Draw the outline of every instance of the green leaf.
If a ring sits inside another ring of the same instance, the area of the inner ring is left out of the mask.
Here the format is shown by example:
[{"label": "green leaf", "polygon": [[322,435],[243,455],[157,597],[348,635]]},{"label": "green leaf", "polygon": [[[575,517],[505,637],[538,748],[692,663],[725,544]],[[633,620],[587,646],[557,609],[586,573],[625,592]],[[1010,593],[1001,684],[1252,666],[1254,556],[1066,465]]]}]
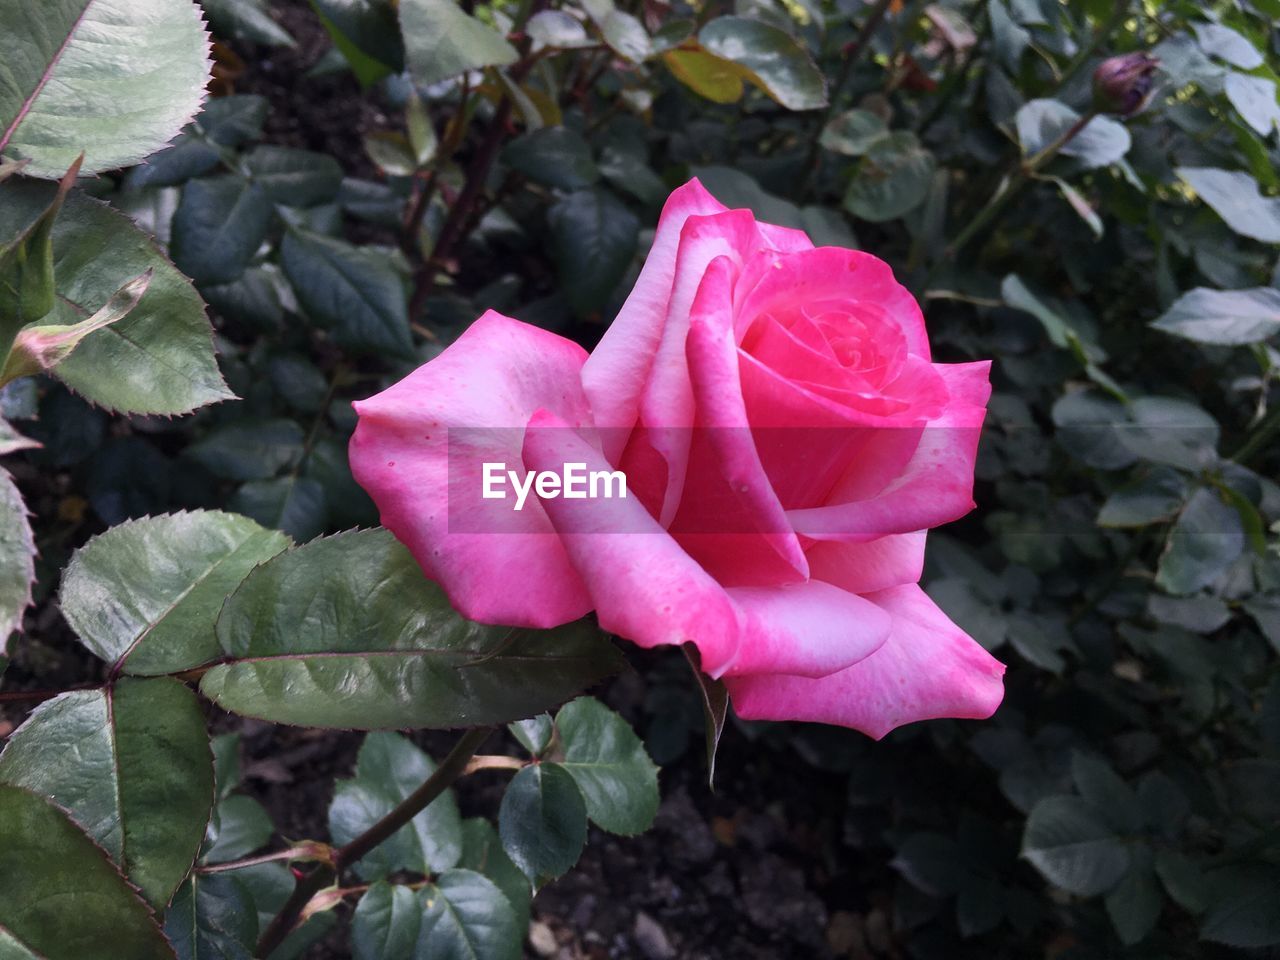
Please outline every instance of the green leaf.
[{"label": "green leaf", "polygon": [[[0,157],[31,160],[24,172],[30,176],[59,177],[83,153],[85,174],[132,165],[167,144],[197,112],[210,77],[209,44],[198,6],[189,0],[52,0],[35,8],[22,4],[7,4],[0,12],[0,62],[7,66],[0,87]],[[104,55],[104,44],[110,44],[111,55]]]},{"label": "green leaf", "polygon": [[740,65],[747,71],[747,78],[770,97],[791,111],[817,109],[827,105],[826,80],[806,49],[783,30],[760,21],[734,16],[723,16],[709,21],[698,33],[698,43],[708,53]]},{"label": "green leaf", "polygon": [[269,478],[297,464],[303,453],[305,434],[298,423],[285,417],[261,421],[238,421],[212,431],[199,441],[186,448],[184,455],[202,465],[215,476],[242,481]]},{"label": "green leaf", "polygon": [[0,899],[0,932],[42,960],[75,960],[100,956],[107,941],[114,955],[135,960],[174,960],[175,955],[142,899],[125,881],[101,849],[56,806],[26,789],[0,784],[0,877],[4,877],[4,897]]},{"label": "green leaf", "polygon": [[335,344],[357,350],[404,357],[413,353],[405,292],[401,280],[384,255],[308,231],[291,230],[286,233],[281,249],[282,265],[301,305],[312,319],[329,329]]},{"label": "green leaf", "polygon": [[682,649],[691,669],[703,711],[705,748],[708,787],[714,788],[715,763],[718,746],[727,717],[729,701],[727,687],[722,680],[714,679],[702,672],[698,654],[692,644],[683,644]]},{"label": "green leaf", "polygon": [[[212,348],[211,329],[199,296],[189,282],[165,258],[150,239],[123,216],[98,201],[73,190],[53,228],[56,283],[59,297],[49,321],[69,325],[94,314],[128,281],[152,268],[155,272],[146,294],[127,317],[87,336],[74,353],[57,367],[55,375],[82,396],[110,410],[171,415],[185,413],[199,406],[232,397],[219,372]],[[39,183],[6,183],[0,186],[0,236],[8,235],[13,199],[43,187]]]},{"label": "green leaf", "polygon": [[1248,125],[1262,137],[1267,137],[1280,119],[1280,105],[1277,101],[1276,83],[1271,79],[1233,72],[1227,75],[1224,86],[1228,99]]},{"label": "green leaf", "polygon": [[512,907],[498,887],[486,877],[472,871],[459,869],[443,872],[435,883],[421,891],[427,901],[415,960],[520,960],[523,930],[517,923]]},{"label": "green leaf", "polygon": [[561,289],[575,311],[582,316],[602,308],[622,279],[635,253],[640,224],[635,215],[610,192],[598,188],[572,193],[552,206],[548,213],[553,235]]},{"label": "green leaf", "polygon": [[1076,752],[1072,758],[1072,777],[1080,794],[1116,831],[1127,834],[1139,833],[1142,823],[1142,809],[1135,792],[1114,770],[1106,761],[1097,756]]},{"label": "green leaf", "polygon": [[236,280],[244,271],[265,238],[273,217],[273,210],[265,192],[253,182],[233,173],[210,178],[191,180],[184,189],[181,202],[173,217],[170,249],[175,265],[198,284],[223,284]]},{"label": "green leaf", "polygon": [[[0,417],[0,456],[26,449],[32,449],[42,447],[41,443],[22,434],[8,421]],[[6,569],[15,570],[21,570],[21,567],[10,566]],[[0,542],[3,542],[3,535],[0,535]],[[2,501],[4,495],[0,495]],[[0,588],[2,594],[4,588]],[[0,521],[0,526],[4,522]]]},{"label": "green leaf", "polygon": [[936,897],[956,895],[971,878],[963,854],[954,839],[937,833],[922,832],[911,834],[900,844],[890,865],[917,888]]},{"label": "green leaf", "polygon": [[848,156],[864,156],[873,145],[889,135],[888,127],[880,116],[867,110],[853,109],[837,115],[828,122],[822,131],[820,142],[824,148]]},{"label": "green leaf", "polygon": [[349,64],[362,86],[368,87],[389,74],[401,72],[404,68],[404,47],[392,0],[310,0],[338,50]]},{"label": "green leaf", "polygon": [[1188,488],[1184,477],[1175,469],[1159,466],[1138,479],[1117,490],[1108,497],[1100,510],[1097,521],[1100,526],[1116,528],[1142,527],[1169,519],[1178,513],[1187,496]]},{"label": "green leaf", "polygon": [[244,164],[252,180],[272,202],[295,207],[307,207],[331,201],[336,197],[343,178],[342,168],[334,158],[328,155],[300,149],[263,144],[244,156]]},{"label": "green leaf", "polygon": [[[1060,101],[1049,99],[1036,99],[1026,103],[1017,112],[1015,120],[1019,140],[1025,157],[1034,156],[1055,142],[1073,126],[1082,116]],[[1131,145],[1130,135],[1123,125],[1108,117],[1096,116],[1059,149],[1060,154],[1079,159],[1086,169],[1108,166],[1120,160],[1128,151]]]},{"label": "green leaf", "polygon": [[599,172],[592,158],[590,147],[579,134],[563,126],[543,128],[511,141],[503,151],[503,160],[516,171],[535,181],[566,190],[575,190],[589,186],[599,180]]},{"label": "green leaf", "polygon": [[222,38],[247,40],[267,46],[292,48],[297,45],[292,36],[269,16],[266,0],[201,0],[201,5],[207,16],[213,32]]},{"label": "green leaf", "polygon": [[[270,528],[282,531],[300,543],[309,541],[324,532],[330,517],[330,499],[323,484],[315,479],[292,474],[271,479],[250,481],[242,485],[230,499],[228,506]],[[314,453],[307,466],[309,470],[315,463]]]},{"label": "green leaf", "polygon": [[233,794],[220,800],[216,805],[205,835],[205,841],[200,858],[201,862],[214,864],[232,861],[249,855],[265,846],[275,831],[274,825],[268,813],[261,803],[251,797],[240,794]]},{"label": "green leaf", "polygon": [[1093,207],[1083,195],[1071,185],[1059,177],[1049,177],[1058,188],[1063,197],[1077,214],[1088,226],[1096,238],[1101,238],[1104,233],[1104,227],[1101,218]]},{"label": "green leaf", "polygon": [[220,147],[234,147],[259,136],[268,111],[268,104],[265,98],[255,95],[230,95],[207,100],[201,113],[168,148],[148,158],[146,162],[130,170],[125,181],[130,189],[152,186],[177,185],[215,169],[221,159]]},{"label": "green leaf", "polygon": [[1206,55],[1218,57],[1235,66],[1245,70],[1251,70],[1263,65],[1264,57],[1249,40],[1236,30],[1222,24],[1209,22],[1200,22],[1193,25],[1200,48]]},{"label": "green leaf", "polygon": [[50,372],[70,355],[88,335],[121,320],[133,310],[149,286],[153,273],[150,270],[129,281],[100,309],[90,317],[70,325],[50,324],[35,324],[23,328],[18,335],[0,373],[0,386],[18,378]]},{"label": "green leaf", "polygon": [[934,156],[921,146],[915,135],[907,131],[896,131],[870,145],[843,197],[843,207],[856,217],[873,222],[880,222],[898,218],[921,204],[927,196],[935,168]]},{"label": "green leaf", "polygon": [[521,769],[512,780],[503,796],[499,813],[499,833],[504,848],[510,858],[536,886],[562,875],[576,864],[587,839],[587,810],[584,798],[572,775],[556,763],[542,763]]},{"label": "green leaf", "polygon": [[598,21],[603,39],[608,46],[626,60],[639,64],[653,54],[653,43],[642,23],[635,17],[621,10],[611,9]]},{"label": "green leaf", "polygon": [[585,29],[579,20],[561,10],[543,10],[534,14],[527,22],[525,32],[532,39],[535,50],[549,47],[559,49],[570,49],[591,44]]},{"label": "green leaf", "polygon": [[569,698],[619,668],[618,652],[585,620],[549,631],[519,630],[481,625],[463,619],[449,607],[440,589],[425,578],[407,550],[385,530],[346,533],[293,549],[256,568],[225,604],[216,628],[225,653],[241,661],[213,667],[203,678],[200,690],[227,710],[278,722],[333,728],[382,729],[416,727],[452,727],[502,723],[537,714]]},{"label": "green leaf", "polygon": [[1177,596],[1192,594],[1211,584],[1244,552],[1245,538],[1239,513],[1211,489],[1199,489],[1188,501],[1170,534],[1156,572],[1156,585]]},{"label": "green leaf", "polygon": [[164,930],[180,960],[252,960],[253,950],[258,934],[257,914],[249,893],[232,874],[203,875],[193,874],[179,890],[165,914]]},{"label": "green leaf", "polygon": [[83,644],[95,655],[127,673],[145,675],[173,673],[196,667],[218,658],[222,652],[212,627],[224,601],[252,568],[290,546],[287,536],[264,529],[245,517],[214,511],[197,511],[129,521],[107,530],[76,551],[66,571],[59,600],[62,613]]},{"label": "green leaf", "polygon": [[1138,847],[1133,850],[1131,867],[1115,888],[1108,893],[1105,900],[1106,908],[1119,937],[1126,946],[1132,946],[1145,939],[1155,927],[1165,902],[1152,865],[1153,861],[1151,850],[1146,847]]},{"label": "green leaf", "polygon": [[646,752],[640,739],[623,719],[594,698],[581,697],[564,706],[556,716],[555,725],[559,734],[563,757],[557,763],[572,776],[584,798],[588,817],[602,829],[619,835],[637,835],[651,826],[659,805],[658,769]]},{"label": "green leaf", "polygon": [[494,29],[464,12],[455,0],[401,0],[399,7],[400,21],[406,48],[406,64],[417,84],[427,86],[472,70],[488,66],[506,66],[518,60],[517,51]]},{"label": "green leaf", "polygon": [[1280,332],[1280,290],[1269,287],[1222,291],[1198,287],[1181,296],[1152,326],[1157,329],[1199,342],[1226,345],[1237,345],[1263,342]]},{"label": "green leaf", "polygon": [[0,782],[26,788],[55,799],[118,864],[154,907],[166,905],[194,862],[210,816],[214,786],[212,759],[202,711],[194,694],[176,679],[123,679],[105,689],[69,692],[40,705],[10,738],[0,759]]},{"label": "green leaf", "polygon": [[80,169],[78,158],[66,172],[56,187],[49,185],[31,186],[24,192],[10,191],[4,200],[17,205],[17,215],[11,215],[0,238],[0,323],[19,326],[39,320],[53,310],[56,302],[56,289],[52,235],[53,226]]},{"label": "green leaf", "polygon": [[376,130],[364,137],[363,142],[365,153],[385,175],[402,177],[413,175],[419,166],[407,136],[397,131]]},{"label": "green leaf", "polygon": [[1247,863],[1225,867],[1208,873],[1207,878],[1212,894],[1212,900],[1200,931],[1202,939],[1242,948],[1260,948],[1280,943],[1280,866],[1269,863]]},{"label": "green leaf", "polygon": [[1096,896],[1113,888],[1129,868],[1130,858],[1128,850],[1092,806],[1076,797],[1052,796],[1042,800],[1032,809],[1024,830],[1022,853],[1049,881],[1069,892],[1084,896]]},{"label": "green leaf", "polygon": [[552,719],[548,713],[530,719],[520,720],[508,725],[509,732],[533,757],[538,758],[545,752],[551,743],[555,730]]},{"label": "green leaf", "polygon": [[1235,233],[1266,243],[1280,243],[1280,198],[1263,196],[1256,180],[1247,173],[1214,168],[1196,167],[1178,167],[1176,172],[1222,219]]},{"label": "green leaf", "polygon": [[21,495],[8,472],[0,467],[0,654],[3,654],[10,634],[21,626],[23,613],[31,601],[31,586],[35,577],[35,544],[28,518],[28,511]]},{"label": "green leaf", "polygon": [[529,920],[532,891],[529,879],[510,859],[503,848],[499,836],[491,823],[485,818],[470,818],[463,822],[463,851],[458,866],[485,875],[501,889],[514,909],[516,917],[522,928],[526,928]]},{"label": "green leaf", "polygon": [[520,960],[522,933],[511,906],[499,888],[482,875],[468,870],[447,870],[435,882],[418,891],[382,883],[374,884],[361,900],[353,916],[352,943],[356,960]]},{"label": "green leaf", "polygon": [[[416,790],[436,770],[435,762],[401,735],[389,732],[367,734],[359,752],[354,779],[337,782],[328,815],[330,834],[336,844],[346,844],[367,830]],[[379,880],[400,869],[423,874],[437,874],[458,864],[462,850],[461,820],[452,793],[446,790],[413,819],[354,866],[365,880]]]},{"label": "green leaf", "polygon": [[662,59],[672,74],[683,84],[698,94],[715,103],[735,103],[742,98],[744,91],[744,69],[734,63],[701,50],[680,49],[669,50],[662,54]]}]

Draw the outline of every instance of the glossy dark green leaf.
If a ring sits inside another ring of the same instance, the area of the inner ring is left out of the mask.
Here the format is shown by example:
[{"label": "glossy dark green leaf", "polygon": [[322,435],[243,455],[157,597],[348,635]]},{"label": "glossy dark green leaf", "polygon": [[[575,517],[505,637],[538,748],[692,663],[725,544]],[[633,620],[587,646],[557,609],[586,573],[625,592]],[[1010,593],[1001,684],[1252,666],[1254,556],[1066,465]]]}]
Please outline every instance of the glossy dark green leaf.
[{"label": "glossy dark green leaf", "polygon": [[563,126],[543,128],[511,141],[503,151],[503,160],[514,169],[533,180],[566,190],[575,190],[589,186],[600,178],[587,142],[577,133]]},{"label": "glossy dark green leaf", "polygon": [[325,154],[294,148],[270,145],[256,147],[243,158],[251,179],[271,201],[289,206],[307,207],[333,200],[337,194],[343,178],[342,168],[334,158]]},{"label": "glossy dark green leaf", "polygon": [[214,786],[212,760],[202,712],[194,694],[176,679],[122,679],[110,688],[66,693],[39,706],[9,740],[0,759],[0,782],[27,788],[56,800],[118,864],[154,907],[166,904],[193,864],[210,815]]},{"label": "glossy dark green leaf", "polygon": [[329,522],[332,506],[325,487],[318,481],[310,477],[289,474],[271,479],[250,481],[243,484],[229,500],[229,507],[250,517],[265,526],[282,531],[299,543],[309,541],[323,533]]},{"label": "glossy dark green leaf", "polygon": [[651,827],[659,805],[658,769],[646,752],[643,744],[624,719],[593,698],[581,697],[564,706],[556,716],[555,724],[560,740],[561,759],[557,763],[572,776],[585,801],[588,817],[601,828],[615,834],[636,835]]},{"label": "glossy dark green leaf", "polygon": [[639,222],[635,215],[610,192],[598,189],[577,191],[556,203],[548,212],[553,234],[561,289],[575,311],[585,315],[603,307],[624,275],[634,255],[638,239]]},{"label": "glossy dark green leaf", "polygon": [[1215,213],[1237,234],[1266,243],[1280,243],[1280,198],[1263,196],[1256,180],[1245,172],[1205,167],[1178,167],[1176,172]]},{"label": "glossy dark green leaf", "polygon": [[[209,47],[199,8],[190,0],[52,0],[35,8],[25,4],[7,5],[0,11],[0,61],[6,64],[5,81],[0,86],[0,158],[28,160],[26,175],[59,178],[83,152],[85,174],[131,165],[167,144],[196,113],[210,75]],[[103,45],[108,43],[113,55],[104,55]]]},{"label": "glossy dark green leaf", "polygon": [[232,874],[199,875],[194,873],[176,894],[164,917],[164,932],[170,941],[179,960],[251,960],[258,933],[257,917],[250,894]]},{"label": "glossy dark green leaf", "polygon": [[302,455],[305,437],[302,427],[293,420],[279,418],[265,421],[239,421],[213,431],[184,451],[184,455],[199,463],[217,477],[242,481],[269,478],[297,464]]},{"label": "glossy dark green leaf", "polygon": [[517,741],[534,757],[539,757],[548,747],[552,740],[555,730],[552,719],[549,714],[542,714],[534,718],[517,721],[508,725],[508,730]]},{"label": "glossy dark green leaf", "polygon": [[699,49],[680,49],[667,50],[662,56],[663,61],[678,80],[698,94],[715,103],[737,103],[745,93],[744,78],[747,71],[737,64]]},{"label": "glossy dark green leaf", "polygon": [[144,902],[122,877],[100,847],[51,802],[21,787],[0,784],[0,873],[5,894],[0,900],[0,927],[10,942],[43,960],[74,960],[101,956],[106,937],[116,955],[134,960],[174,960],[175,955]]},{"label": "glossy dark green leaf", "polygon": [[456,0],[401,0],[399,7],[400,21],[406,49],[406,64],[415,81],[422,85],[430,85],[468,71],[490,66],[503,66],[516,62],[517,52],[505,38],[490,26],[464,12]]},{"label": "glossy dark green leaf", "polygon": [[536,49],[547,47],[566,49],[589,45],[590,41],[582,22],[565,12],[558,10],[541,10],[529,18],[525,31],[533,41]]},{"label": "glossy dark green leaf", "polygon": [[1156,467],[1138,479],[1118,489],[1106,499],[1098,516],[1098,524],[1105,527],[1140,527],[1167,520],[1178,513],[1189,492],[1187,483],[1182,474],[1170,467]]},{"label": "glossy dark green leaf", "polygon": [[4,652],[5,644],[10,634],[21,625],[22,616],[31,599],[31,586],[35,576],[35,544],[23,498],[7,471],[0,469],[0,653]]},{"label": "glossy dark green leaf", "polygon": [[783,30],[760,21],[734,16],[723,16],[711,20],[699,31],[698,40],[702,48],[714,55],[738,64],[749,72],[749,79],[774,100],[791,110],[807,110],[820,108],[827,105],[826,82],[822,73],[815,65],[807,50]]},{"label": "glossy dark green leaf", "polygon": [[133,674],[149,675],[176,672],[199,666],[222,655],[212,626],[225,598],[253,567],[288,547],[288,537],[264,529],[247,518],[212,510],[133,520],[109,529],[75,552],[64,576],[60,598],[61,611],[84,645],[103,660]]},{"label": "glossy dark green leaf", "polygon": [[1249,289],[1222,291],[1199,287],[1184,294],[1152,325],[1157,329],[1199,342],[1226,345],[1240,345],[1265,341],[1280,332],[1280,290],[1270,287],[1257,287]]},{"label": "glossy dark green leaf", "polygon": [[532,888],[528,877],[514,864],[506,853],[496,830],[489,820],[477,817],[465,820],[462,825],[463,847],[458,867],[484,874],[499,887],[512,905],[518,922],[522,929],[528,925],[532,895]]},{"label": "glossy dark green leaf", "polygon": [[[59,298],[46,322],[71,325],[95,313],[128,281],[151,269],[155,272],[144,297],[126,318],[87,336],[72,355],[56,367],[56,377],[96,404],[111,410],[174,415],[232,396],[221,378],[213,352],[210,326],[201,301],[191,284],[128,219],[99,202],[73,190],[53,227],[54,262]],[[41,184],[5,182],[0,188],[0,236],[7,235],[24,194],[42,189]]]},{"label": "glossy dark green leaf", "polygon": [[1040,801],[1031,811],[1023,836],[1022,854],[1051,882],[1067,891],[1086,896],[1102,894],[1114,887],[1129,868],[1130,858],[1128,849],[1091,805],[1076,797],[1052,796]]},{"label": "glossy dark green leaf", "polygon": [[258,800],[242,794],[233,794],[220,800],[216,805],[208,826],[200,859],[205,863],[220,863],[232,861],[252,854],[264,847],[276,830],[268,812]]},{"label": "glossy dark green leaf", "polygon": [[396,16],[395,3],[390,0],[311,0],[311,5],[315,9],[336,47],[347,61],[362,85],[366,87],[390,74],[404,69],[404,49]]},{"label": "glossy dark green leaf", "polygon": [[[1017,113],[1016,124],[1019,141],[1025,157],[1032,157],[1059,141],[1082,117],[1061,101],[1050,99],[1037,99],[1027,102]],[[1117,121],[1105,116],[1096,116],[1058,148],[1061,154],[1078,159],[1086,168],[1104,167],[1117,162],[1128,152],[1132,141],[1127,129]]]},{"label": "glossy dark green leaf", "polygon": [[922,146],[914,135],[905,131],[897,131],[873,143],[867,150],[844,196],[843,202],[845,209],[855,216],[868,221],[879,222],[897,218],[920,205],[927,195],[935,167],[933,155]]},{"label": "glossy dark green leaf", "polygon": [[224,606],[216,628],[225,653],[238,662],[213,667],[202,679],[201,691],[228,710],[285,723],[366,729],[466,726],[506,722],[536,714],[566,700],[619,667],[618,653],[585,620],[549,631],[513,630],[468,622],[450,608],[439,588],[425,578],[408,552],[387,531],[351,532],[308,544],[274,558],[251,573]]},{"label": "glossy dark green leaf", "polygon": [[522,931],[505,896],[490,880],[475,872],[458,869],[444,872],[431,884],[417,891],[380,882],[372,886],[359,903],[353,918],[352,938],[355,960],[519,960]]},{"label": "glossy dark green leaf", "polygon": [[512,780],[503,796],[499,813],[499,833],[504,849],[512,861],[538,886],[565,873],[575,865],[585,845],[587,834],[587,810],[585,800],[574,779],[565,769],[554,763],[542,763],[521,769]]},{"label": "glossy dark green leaf", "polygon": [[1099,756],[1077,752],[1072,757],[1072,776],[1080,795],[1120,834],[1135,834],[1141,829],[1142,809],[1136,793],[1115,771],[1106,761]]},{"label": "glossy dark green leaf", "polygon": [[827,149],[848,156],[862,156],[876,143],[888,136],[889,131],[885,122],[879,115],[866,110],[855,109],[838,114],[827,123],[821,134],[821,145]]},{"label": "glossy dark green leaf", "polygon": [[653,44],[643,24],[634,16],[622,10],[612,9],[598,20],[601,35],[608,46],[626,60],[635,63],[640,63],[653,54]]},{"label": "glossy dark green leaf", "polygon": [[[328,815],[330,834],[336,844],[346,844],[369,828],[417,789],[437,768],[427,755],[399,734],[379,731],[367,735],[358,754],[355,778],[337,782]],[[445,791],[408,823],[354,866],[365,880],[379,880],[400,869],[425,874],[437,874],[458,864],[462,849],[461,819],[452,793]]]},{"label": "glossy dark green leaf", "polygon": [[300,303],[313,320],[329,329],[335,342],[352,349],[405,357],[412,351],[406,295],[402,281],[384,256],[339,240],[304,231],[291,230],[286,233],[281,249],[282,263]]},{"label": "glossy dark green leaf", "polygon": [[201,0],[201,5],[207,16],[212,30],[220,37],[233,40],[238,39],[275,47],[295,47],[296,43],[291,35],[270,16],[267,0]]},{"label": "glossy dark green leaf", "polygon": [[264,191],[245,178],[231,173],[211,178],[193,180],[184,188],[182,200],[173,218],[171,250],[175,265],[199,284],[219,284],[231,282],[241,275],[264,240],[272,218],[272,208]]},{"label": "glossy dark green leaf", "polygon": [[1132,863],[1129,870],[1116,886],[1106,896],[1105,905],[1118,935],[1125,945],[1132,946],[1144,940],[1155,927],[1164,904],[1164,898],[1153,868],[1153,857],[1148,847],[1136,847],[1132,853]]},{"label": "glossy dark green leaf", "polygon": [[1239,513],[1213,490],[1201,489],[1195,493],[1187,503],[1170,533],[1155,576],[1157,585],[1175,595],[1191,594],[1209,585],[1244,552],[1245,538]]},{"label": "glossy dark green leaf", "polygon": [[1260,948],[1280,943],[1280,867],[1270,863],[1242,863],[1210,872],[1206,876],[1211,892],[1211,901],[1200,932],[1203,939],[1243,948]]}]

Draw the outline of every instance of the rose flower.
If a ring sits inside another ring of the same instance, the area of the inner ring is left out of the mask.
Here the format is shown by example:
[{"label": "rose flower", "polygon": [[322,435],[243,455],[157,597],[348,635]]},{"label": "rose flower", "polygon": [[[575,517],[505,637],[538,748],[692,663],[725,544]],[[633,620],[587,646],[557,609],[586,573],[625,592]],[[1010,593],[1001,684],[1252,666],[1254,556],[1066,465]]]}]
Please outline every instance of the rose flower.
[{"label": "rose flower", "polygon": [[[482,622],[534,627],[558,626],[595,610],[601,627],[644,647],[692,643],[705,673],[725,680],[735,709],[742,718],[807,720],[850,726],[877,738],[905,722],[938,717],[986,718],[1000,705],[1004,667],[946,617],[919,587],[927,531],[972,510],[973,463],[989,392],[989,363],[934,364],[920,308],[883,261],[863,252],[813,245],[801,231],[757,222],[748,210],[727,210],[695,180],[674,192],[664,207],[648,259],[625,305],[590,356],[570,340],[489,311],[438,357],[385,391],[356,405],[360,420],[350,445],[353,474],[376,501],[383,520],[463,615]],[[520,508],[481,489],[497,463],[512,475],[558,473],[570,465],[626,475],[626,496],[560,496],[542,483]]]}]

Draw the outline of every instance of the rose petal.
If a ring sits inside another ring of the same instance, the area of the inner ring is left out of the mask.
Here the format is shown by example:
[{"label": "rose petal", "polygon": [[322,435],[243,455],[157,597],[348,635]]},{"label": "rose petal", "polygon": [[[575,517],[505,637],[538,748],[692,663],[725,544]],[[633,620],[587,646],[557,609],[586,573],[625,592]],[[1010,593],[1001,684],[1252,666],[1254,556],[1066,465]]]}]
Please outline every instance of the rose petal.
[{"label": "rose petal", "polygon": [[352,473],[378,504],[383,525],[408,547],[428,575],[442,585],[456,609],[474,621],[548,628],[581,617],[592,608],[588,594],[539,503],[532,496],[522,511],[514,511],[512,500],[482,500],[481,464],[495,461],[521,472],[524,425],[534,410],[548,407],[572,424],[590,424],[590,413],[577,381],[586,354],[578,345],[549,332],[489,311],[439,356],[382,393],[353,405],[360,417],[349,448]]},{"label": "rose petal", "polygon": [[[815,539],[866,540],[888,535],[932,528],[959,518],[974,507],[972,495],[976,453],[989,392],[989,362],[935,365],[952,398],[942,416],[926,425],[909,461],[884,488],[869,497],[861,462],[855,462],[848,475],[833,490],[826,506],[788,511],[796,532]],[[894,431],[908,436],[911,431]]]},{"label": "rose petal", "polygon": [[905,723],[941,717],[984,719],[994,714],[1002,699],[1004,666],[949,620],[917,585],[907,585],[876,593],[866,597],[893,616],[889,639],[873,654],[842,671],[817,679],[779,675],[759,675],[727,679],[727,685],[736,712],[746,720],[800,720],[835,724],[855,728],[877,739]]},{"label": "rose petal", "polygon": [[858,594],[866,594],[896,586],[918,583],[923,572],[926,530],[883,537],[863,543],[832,541],[823,541],[811,545],[806,552],[812,577]]},{"label": "rose petal", "polygon": [[759,674],[784,674],[805,677],[823,677],[846,668],[873,654],[889,637],[892,617],[872,601],[826,583],[812,581],[773,587],[732,587],[727,592],[746,616],[738,655],[724,676],[731,677]]},{"label": "rose petal", "polygon": [[[699,648],[703,670],[716,677],[728,667],[737,655],[741,625],[739,613],[722,586],[704,571],[630,494],[626,498],[546,499],[541,502],[588,591],[602,627],[644,647],[692,642]],[[548,411],[537,411],[530,420],[524,442],[524,464],[530,470],[562,472],[565,463],[585,463],[587,471],[610,470],[602,455],[561,419]]]},{"label": "rose petal", "polygon": [[692,309],[686,352],[698,417],[691,441],[689,468],[680,507],[670,527],[674,537],[720,582],[727,585],[777,584],[808,579],[805,557],[759,459],[742,397],[733,327],[733,266],[723,257],[709,265]]},{"label": "rose petal", "polygon": [[663,208],[653,243],[633,290],[582,369],[581,380],[597,425],[604,428],[605,454],[611,463],[617,463],[630,431],[639,417],[640,401],[664,330],[676,271],[677,252],[682,230],[688,217],[710,215],[726,210],[695,178],[671,193]]}]

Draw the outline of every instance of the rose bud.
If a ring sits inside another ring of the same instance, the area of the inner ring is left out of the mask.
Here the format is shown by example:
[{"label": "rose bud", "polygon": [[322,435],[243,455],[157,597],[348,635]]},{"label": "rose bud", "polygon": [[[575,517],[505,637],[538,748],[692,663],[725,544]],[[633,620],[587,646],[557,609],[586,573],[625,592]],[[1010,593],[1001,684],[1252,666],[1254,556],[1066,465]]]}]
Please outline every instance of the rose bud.
[{"label": "rose bud", "polygon": [[1093,75],[1093,90],[1095,106],[1099,111],[1129,117],[1140,111],[1146,104],[1153,90],[1155,72],[1160,60],[1142,52],[1135,52],[1105,59],[1096,69]]}]

